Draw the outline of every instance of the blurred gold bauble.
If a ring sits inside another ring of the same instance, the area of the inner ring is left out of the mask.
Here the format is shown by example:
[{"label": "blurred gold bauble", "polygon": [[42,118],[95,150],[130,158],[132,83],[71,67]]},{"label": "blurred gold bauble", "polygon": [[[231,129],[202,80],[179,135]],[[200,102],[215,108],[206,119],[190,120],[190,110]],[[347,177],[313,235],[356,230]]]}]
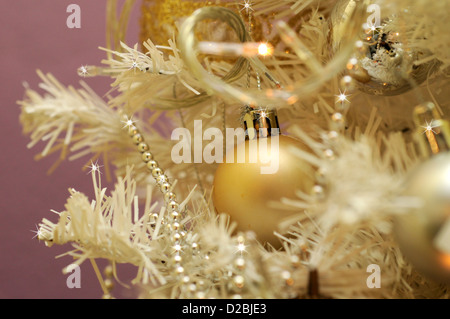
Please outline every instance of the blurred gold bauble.
[{"label": "blurred gold bauble", "polygon": [[180,19],[188,17],[197,9],[209,5],[211,5],[212,1],[202,1],[164,0],[143,0],[141,8],[141,18],[140,23],[141,27],[140,32],[140,39],[142,43],[148,39],[150,39],[153,43],[162,45],[167,44],[168,40],[173,38],[176,28],[176,24]]},{"label": "blurred gold bauble", "polygon": [[[241,14],[245,22],[249,16],[243,8],[244,2],[240,3],[229,0],[192,0],[188,1],[184,0],[143,0],[141,8],[140,31],[140,39],[141,43],[149,39],[154,43],[162,45],[166,44],[169,39],[172,39],[177,29],[177,23],[181,24],[184,19],[192,15],[194,11],[200,8],[208,6],[217,6],[230,8]],[[252,18],[252,37],[254,41],[271,40],[269,34],[272,30],[272,23],[266,15]],[[214,25],[206,28],[203,32],[209,32],[214,36],[224,33],[220,26]],[[217,41],[225,39],[214,39]]]},{"label": "blurred gold bauble", "polygon": [[[295,191],[301,191],[309,193],[314,183],[314,171],[310,164],[303,161],[291,153],[291,148],[295,147],[308,151],[307,147],[298,140],[279,134],[279,148],[271,152],[272,139],[277,137],[257,138],[257,143],[267,138],[267,151],[268,158],[259,156],[259,151],[257,151],[257,160],[251,160],[249,149],[249,140],[234,147],[234,163],[221,163],[216,171],[214,182],[213,200],[217,213],[225,213],[231,215],[231,220],[237,222],[238,230],[255,232],[258,240],[262,243],[269,243],[276,247],[280,247],[280,242],[274,234],[280,221],[292,214],[292,212],[271,206],[271,202],[279,202],[283,197],[295,198]],[[261,174],[261,167],[266,167],[278,159],[278,170],[272,174]],[[245,150],[245,162],[238,163],[237,154]]]},{"label": "blurred gold bauble", "polygon": [[418,168],[409,178],[405,195],[417,197],[421,205],[409,213],[398,217],[394,221],[394,230],[401,250],[420,273],[437,282],[450,284],[450,153],[441,153],[433,157]]},{"label": "blurred gold bauble", "polygon": [[356,63],[347,66],[350,74],[355,80],[360,90],[368,94],[391,96],[401,94],[422,83],[434,68],[436,64],[434,60],[416,65],[416,62],[428,57],[431,53],[408,46],[411,39],[406,38],[405,34],[416,26],[392,27],[401,24],[401,14],[407,14],[404,8],[399,8],[395,2],[383,0],[338,0],[331,14],[331,29],[333,50],[338,51],[342,38],[347,31],[346,24],[351,11],[357,5],[372,5],[371,12],[368,16],[365,31],[361,25],[361,46],[355,53]]}]

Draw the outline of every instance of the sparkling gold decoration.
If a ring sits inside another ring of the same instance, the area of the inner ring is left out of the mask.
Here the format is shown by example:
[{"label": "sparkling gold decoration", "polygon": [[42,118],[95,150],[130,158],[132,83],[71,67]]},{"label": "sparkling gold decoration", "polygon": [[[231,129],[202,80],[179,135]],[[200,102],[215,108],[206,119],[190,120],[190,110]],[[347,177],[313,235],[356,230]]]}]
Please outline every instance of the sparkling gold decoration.
[{"label": "sparkling gold decoration", "polygon": [[417,202],[417,207],[411,210],[408,214],[402,215],[395,220],[395,231],[401,250],[419,271],[428,277],[438,282],[450,284],[450,153],[448,152],[450,144],[450,130],[447,122],[441,119],[431,117],[437,114],[432,103],[418,106],[415,113],[416,121],[422,121],[417,128],[420,141],[428,141],[429,151],[422,147],[425,156],[436,154],[413,171],[408,180],[405,195],[415,198]]},{"label": "sparkling gold decoration", "polygon": [[[339,0],[336,4],[331,15],[332,45],[335,50],[339,51],[341,39],[345,35],[349,14],[358,2],[376,6],[373,15],[368,16],[368,21],[361,30],[361,40],[357,44],[355,55],[347,64],[347,70],[357,82],[358,88],[364,92],[371,94],[388,96],[401,94],[422,83],[427,77],[436,64],[434,60],[416,66],[416,62],[429,56],[430,52],[410,47],[403,37],[404,30],[394,30],[391,26],[394,20],[399,18],[392,15],[399,10],[395,4],[382,0]],[[379,18],[374,16],[379,14]]]},{"label": "sparkling gold decoration", "polygon": [[[263,62],[255,57],[248,59],[253,68],[272,83],[276,89],[270,88],[262,91],[258,90],[245,89],[232,85],[228,78],[219,78],[212,75],[198,60],[198,40],[196,36],[196,26],[203,21],[210,19],[225,22],[239,34],[244,24],[242,17],[230,9],[218,7],[208,7],[198,9],[181,24],[177,40],[179,51],[184,63],[189,71],[203,86],[209,92],[227,98],[232,98],[244,104],[254,105],[293,104],[297,102],[300,96],[304,98],[310,95],[324,83],[342,70],[342,63],[353,53],[353,48],[347,45],[356,41],[359,29],[355,26],[361,26],[363,6],[357,6],[351,13],[348,25],[349,31],[343,36],[342,49],[324,66],[314,57],[313,53],[309,50],[291,27],[285,22],[281,20],[276,23],[284,43],[290,47],[311,71],[310,76],[285,89]],[[241,42],[249,41],[249,35],[246,31]],[[237,62],[233,68],[240,69]],[[276,47],[274,42],[268,40]]]},{"label": "sparkling gold decoration", "polygon": [[[438,155],[424,164],[410,177],[405,195],[410,196],[415,196],[420,200],[421,204],[419,208],[415,209],[407,215],[397,218],[395,225],[395,229],[400,247],[405,255],[414,265],[420,272],[439,282],[445,282],[450,284],[450,246],[448,225],[450,222],[450,154],[444,153]],[[446,247],[439,248],[438,243],[438,238],[446,230],[447,243],[443,243]]]},{"label": "sparkling gold decoration", "polygon": [[140,31],[140,39],[141,43],[148,39],[157,44],[166,44],[168,40],[173,38],[177,30],[177,23],[181,23],[183,19],[188,17],[197,9],[208,6],[229,6],[233,4],[231,2],[214,0],[210,1],[200,0],[192,0],[188,1],[178,0],[143,0],[141,8]]},{"label": "sparkling gold decoration", "polygon": [[416,107],[414,111],[414,119],[416,127],[416,138],[422,155],[427,158],[435,154],[450,151],[450,128],[448,120],[443,120],[433,103],[429,102]]},{"label": "sparkling gold decoration", "polygon": [[[234,155],[233,162],[227,161],[225,156],[225,163],[220,164],[215,174],[213,199],[215,207],[218,213],[227,213],[238,225],[238,230],[255,232],[258,240],[262,243],[267,242],[278,248],[280,244],[274,233],[278,230],[277,226],[283,218],[287,217],[293,213],[270,206],[272,202],[280,201],[283,197],[294,198],[296,191],[310,192],[314,181],[314,169],[308,164],[301,161],[290,152],[290,148],[297,147],[307,151],[307,147],[297,140],[283,135],[270,136],[265,138],[259,134],[260,138],[253,135],[243,143],[234,147]],[[259,129],[261,123],[268,123],[266,127],[278,128],[277,122],[274,118],[270,110],[271,115],[260,116],[253,127]],[[262,174],[261,168],[278,161],[278,170],[270,174]],[[267,142],[267,152],[260,154],[261,142]],[[239,161],[237,155],[245,151],[245,160]],[[251,143],[256,141],[258,147],[251,150]],[[273,143],[278,143],[278,148],[272,148]],[[257,157],[255,161],[249,160],[253,157]],[[251,128],[247,121],[246,128]]]},{"label": "sparkling gold decoration", "polygon": [[158,44],[165,44],[168,40],[173,38],[173,35],[176,29],[175,24],[180,18],[189,16],[195,10],[206,5],[209,1],[190,1],[172,0],[168,1],[162,0],[143,0],[141,8],[141,16],[140,25],[141,23],[140,37],[141,43],[149,39]]},{"label": "sparkling gold decoration", "polygon": [[[181,23],[184,18],[188,17],[197,9],[208,6],[218,6],[227,7],[236,11],[241,9],[238,2],[226,0],[212,0],[208,1],[204,0],[191,0],[187,1],[179,0],[143,0],[141,8],[140,31],[140,39],[141,43],[149,39],[158,44],[163,44],[167,43],[168,39],[172,39],[177,29],[177,23]],[[260,18],[252,20],[252,38],[256,41],[266,41],[271,39],[272,31],[273,27],[272,22],[267,14],[263,14]],[[245,10],[239,13],[245,18]],[[299,19],[294,17],[296,22]]]}]

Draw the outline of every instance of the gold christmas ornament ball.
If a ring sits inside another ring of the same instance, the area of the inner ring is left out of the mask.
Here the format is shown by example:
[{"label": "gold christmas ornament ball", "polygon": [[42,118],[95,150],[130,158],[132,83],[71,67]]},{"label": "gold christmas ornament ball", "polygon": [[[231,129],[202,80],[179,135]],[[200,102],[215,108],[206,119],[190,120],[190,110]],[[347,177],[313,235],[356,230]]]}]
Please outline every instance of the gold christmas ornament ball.
[{"label": "gold christmas ornament ball", "polygon": [[[149,39],[154,43],[162,45],[167,43],[169,39],[173,38],[174,34],[177,34],[179,25],[187,18],[193,14],[196,10],[204,7],[213,6],[226,7],[233,9],[242,8],[243,5],[239,6],[236,2],[228,0],[142,0],[140,24],[140,41],[143,42]],[[258,40],[262,38],[262,28],[261,23],[257,20],[253,19],[253,37]],[[211,32],[221,34],[223,30],[216,30],[217,26],[207,28],[207,32]]]},{"label": "gold christmas ornament ball", "polygon": [[[228,160],[224,159],[217,169],[214,180],[213,200],[217,213],[225,213],[230,215],[232,221],[237,222],[237,231],[253,231],[261,243],[269,243],[276,248],[280,247],[280,240],[273,234],[278,228],[279,223],[285,218],[290,216],[293,212],[280,208],[278,203],[283,197],[290,198],[295,198],[295,191],[310,192],[314,184],[314,169],[310,164],[303,161],[292,153],[291,148],[295,147],[306,151],[310,151],[303,143],[295,139],[282,135],[265,138],[258,138],[254,140],[248,140],[234,147],[233,151],[234,159],[230,160],[231,155],[227,152]],[[261,144],[265,139],[267,143],[267,152],[260,152]],[[259,146],[255,149],[251,146],[254,141]],[[272,173],[266,174],[261,174],[264,169]],[[237,155],[245,153],[245,159]]]},{"label": "gold christmas ornament ball", "polygon": [[450,153],[440,153],[421,165],[409,178],[405,195],[418,199],[418,207],[403,215],[396,217],[394,221],[394,230],[401,250],[405,256],[415,267],[421,273],[436,282],[450,284]]},{"label": "gold christmas ornament ball", "polygon": [[206,1],[198,1],[194,0],[190,1],[174,0],[143,0],[141,8],[140,31],[140,41],[143,42],[148,39],[157,44],[166,44],[168,40],[173,38],[174,32],[176,32],[176,23],[182,19],[190,16],[195,10],[211,3]]}]

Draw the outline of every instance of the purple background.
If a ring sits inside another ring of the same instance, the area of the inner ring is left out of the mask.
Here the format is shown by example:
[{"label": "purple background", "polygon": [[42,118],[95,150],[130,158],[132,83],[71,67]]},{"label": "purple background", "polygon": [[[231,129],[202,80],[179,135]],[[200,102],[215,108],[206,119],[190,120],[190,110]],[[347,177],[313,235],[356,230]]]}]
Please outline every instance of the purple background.
[{"label": "purple background", "polygon": [[[23,135],[19,119],[20,108],[15,102],[23,98],[24,92],[23,81],[27,82],[35,90],[39,81],[36,69],[52,73],[62,84],[78,86],[80,80],[76,72],[77,68],[85,64],[100,65],[100,60],[106,56],[98,47],[105,46],[105,9],[106,1],[96,0],[41,0],[37,1],[23,0],[0,0],[0,90],[1,102],[0,131],[1,159],[0,172],[1,176],[0,227],[0,298],[100,298],[102,292],[89,261],[81,266],[81,289],[69,289],[66,285],[67,275],[62,274],[62,268],[71,263],[71,257],[54,258],[59,254],[71,249],[70,245],[46,247],[44,243],[32,238],[37,225],[44,217],[55,221],[57,216],[50,212],[50,208],[62,212],[68,193],[67,188],[72,187],[92,197],[91,177],[81,170],[88,158],[71,162],[65,161],[50,177],[46,173],[58,155],[36,162],[33,158],[45,144],[40,144],[32,149],[27,149],[28,137]],[[66,25],[66,20],[69,15],[66,11],[67,6],[72,3],[78,4],[81,8],[81,29],[69,29]],[[139,0],[135,7],[129,30],[128,44],[135,44],[138,39]],[[86,78],[85,81],[101,96],[107,92],[111,81],[106,78]],[[135,275],[135,268],[119,268],[119,278],[127,281]],[[134,297],[116,284],[115,296],[120,297]]]}]

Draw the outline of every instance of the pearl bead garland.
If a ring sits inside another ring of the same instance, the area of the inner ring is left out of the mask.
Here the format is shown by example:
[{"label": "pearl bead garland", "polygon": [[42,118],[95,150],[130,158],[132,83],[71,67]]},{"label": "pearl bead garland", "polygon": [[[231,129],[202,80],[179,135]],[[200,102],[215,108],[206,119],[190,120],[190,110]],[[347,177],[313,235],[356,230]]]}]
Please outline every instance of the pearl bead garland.
[{"label": "pearl bead garland", "polygon": [[[141,155],[141,159],[146,165],[160,190],[163,195],[164,200],[168,213],[163,218],[162,223],[170,233],[169,237],[171,241],[171,246],[173,249],[173,255],[168,259],[169,265],[174,275],[183,283],[184,274],[183,259],[182,252],[186,243],[184,238],[186,233],[185,228],[181,221],[182,215],[179,209],[179,203],[177,202],[175,193],[171,191],[172,189],[172,185],[162,169],[160,168],[158,163],[151,152],[149,146],[145,141],[143,136],[135,125],[130,125],[128,128],[128,133]],[[159,216],[158,214],[153,214],[152,217],[154,224],[158,220]]]}]

